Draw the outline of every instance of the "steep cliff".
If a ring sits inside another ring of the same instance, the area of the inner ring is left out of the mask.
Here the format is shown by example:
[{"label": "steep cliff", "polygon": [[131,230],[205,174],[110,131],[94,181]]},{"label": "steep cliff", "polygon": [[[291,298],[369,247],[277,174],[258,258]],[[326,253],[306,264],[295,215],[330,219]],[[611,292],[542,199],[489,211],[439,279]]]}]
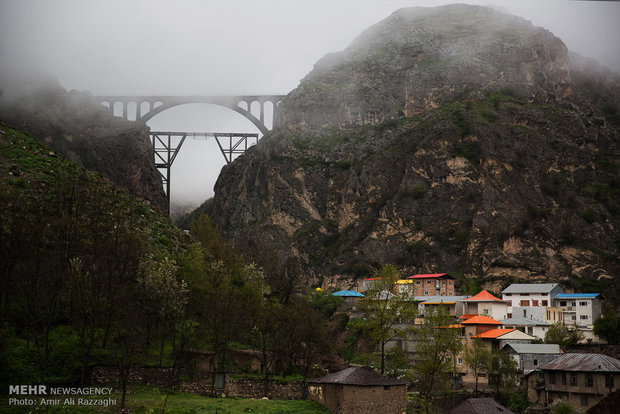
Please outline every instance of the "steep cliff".
[{"label": "steep cliff", "polygon": [[618,272],[618,217],[620,80],[617,75],[569,53],[560,39],[524,20],[483,7],[458,5],[433,8],[402,9],[364,32],[347,50],[325,56],[280,105],[279,128],[239,159],[222,170],[209,211],[215,223],[241,250],[274,271],[300,275],[308,283],[347,287],[382,264],[397,264],[405,273],[443,271],[478,279],[495,288],[512,278],[531,281],[564,280],[566,285],[581,286],[585,280],[615,285],[614,275]]},{"label": "steep cliff", "polygon": [[160,212],[167,212],[167,201],[163,191],[160,177],[155,167],[148,136],[148,127],[115,117],[104,107],[98,104],[88,92],[67,91],[54,79],[39,75],[2,77],[0,83],[3,93],[0,97],[0,122],[33,136],[87,169],[101,174],[115,183],[125,188],[134,196]]}]

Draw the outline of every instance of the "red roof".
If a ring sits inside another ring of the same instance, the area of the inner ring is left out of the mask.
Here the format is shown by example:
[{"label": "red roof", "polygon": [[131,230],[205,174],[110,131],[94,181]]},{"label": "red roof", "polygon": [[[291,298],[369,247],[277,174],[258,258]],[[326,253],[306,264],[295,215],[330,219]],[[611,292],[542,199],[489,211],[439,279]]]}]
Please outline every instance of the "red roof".
[{"label": "red roof", "polygon": [[502,325],[502,323],[494,319],[487,316],[482,316],[478,315],[473,317],[462,322],[462,324],[481,324]]},{"label": "red roof", "polygon": [[463,300],[465,301],[503,301],[503,300],[496,297],[491,294],[485,290],[483,290],[471,298],[465,299]]},{"label": "red roof", "polygon": [[467,320],[476,316],[478,316],[478,314],[464,314],[460,316],[459,319]]},{"label": "red roof", "polygon": [[474,338],[478,338],[495,339],[510,332],[515,331],[515,329],[502,329],[494,328],[474,336],[472,337]]},{"label": "red roof", "polygon": [[452,277],[445,273],[439,273],[437,274],[419,274],[412,276],[408,277],[408,279],[412,279],[413,278],[417,279],[430,278],[436,278],[444,276]]},{"label": "red roof", "polygon": [[369,278],[362,280],[364,281],[377,280],[381,280],[384,278],[378,277],[372,277],[374,278]]}]

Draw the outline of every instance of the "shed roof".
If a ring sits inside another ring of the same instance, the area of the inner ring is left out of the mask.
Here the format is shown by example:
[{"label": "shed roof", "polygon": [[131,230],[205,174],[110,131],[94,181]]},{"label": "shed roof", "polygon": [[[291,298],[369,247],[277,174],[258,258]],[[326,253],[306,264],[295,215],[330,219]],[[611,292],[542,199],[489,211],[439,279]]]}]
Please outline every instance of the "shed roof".
[{"label": "shed roof", "polygon": [[507,343],[503,349],[510,347],[516,352],[520,354],[561,354],[560,346],[557,344],[533,344],[511,343]]},{"label": "shed roof", "polygon": [[492,398],[470,398],[452,409],[449,413],[452,414],[496,414],[500,413],[507,414],[516,414],[497,402]]},{"label": "shed roof", "polygon": [[462,322],[462,324],[472,324],[501,325],[501,322],[498,321],[490,317],[486,316],[477,315]]},{"label": "shed roof", "polygon": [[482,291],[470,298],[466,299],[463,300],[467,301],[493,301],[506,302],[496,297],[485,290],[482,290]]},{"label": "shed roof", "polygon": [[542,283],[540,284],[512,284],[506,288],[501,292],[502,294],[509,293],[547,293],[551,292],[554,288],[560,286],[556,283]]},{"label": "shed roof", "polygon": [[468,296],[442,296],[434,295],[432,296],[415,296],[413,301],[418,301],[425,304],[448,303],[455,303],[461,301]]},{"label": "shed roof", "polygon": [[309,380],[308,383],[339,384],[347,385],[370,386],[405,385],[406,383],[397,379],[381,375],[368,367],[350,367],[343,370],[321,377]]},{"label": "shed roof", "polygon": [[602,354],[584,353],[567,353],[542,366],[541,369],[546,370],[577,371],[620,372],[620,360]]},{"label": "shed roof", "polygon": [[591,299],[595,298],[601,294],[599,293],[573,293],[569,294],[563,293],[565,294],[560,294],[556,295],[557,300],[558,299],[579,299],[577,298]]}]

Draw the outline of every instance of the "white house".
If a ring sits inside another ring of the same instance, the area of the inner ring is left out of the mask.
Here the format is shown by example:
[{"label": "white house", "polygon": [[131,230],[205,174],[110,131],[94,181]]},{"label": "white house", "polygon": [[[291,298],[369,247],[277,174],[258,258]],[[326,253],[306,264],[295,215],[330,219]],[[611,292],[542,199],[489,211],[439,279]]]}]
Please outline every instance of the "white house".
[{"label": "white house", "polygon": [[502,291],[502,299],[511,302],[508,312],[513,316],[528,317],[521,315],[515,315],[512,308],[517,307],[525,308],[532,307],[541,307],[539,308],[551,307],[554,305],[553,300],[559,294],[564,293],[563,289],[556,283],[544,283],[542,284],[512,284]]},{"label": "white house", "polygon": [[593,330],[594,321],[601,316],[601,302],[599,293],[573,293],[569,294],[557,294],[554,300],[556,307],[562,309],[564,322],[569,325],[576,324],[579,330],[583,332],[585,336],[585,340],[591,339],[595,342],[600,342],[599,338],[594,335]]},{"label": "white house", "polygon": [[511,302],[497,298],[485,290],[482,291],[470,298],[463,299],[464,308],[463,311],[464,314],[473,314],[485,316],[488,316],[497,320],[506,319],[508,312],[508,308]]},{"label": "white house", "polygon": [[546,322],[542,320],[536,319],[531,316],[530,318],[515,317],[499,320],[505,328],[513,328],[534,336],[540,339],[544,339],[547,330],[551,324]]}]

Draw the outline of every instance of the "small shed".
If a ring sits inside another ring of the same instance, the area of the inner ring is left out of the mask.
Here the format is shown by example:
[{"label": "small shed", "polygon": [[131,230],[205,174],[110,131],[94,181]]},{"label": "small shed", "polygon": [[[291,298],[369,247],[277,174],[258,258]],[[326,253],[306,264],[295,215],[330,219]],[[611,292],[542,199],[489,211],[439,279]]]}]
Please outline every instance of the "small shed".
[{"label": "small shed", "polygon": [[322,404],[334,414],[402,414],[406,412],[406,383],[396,379],[381,375],[366,367],[350,367],[341,371],[308,381],[309,398]]}]

